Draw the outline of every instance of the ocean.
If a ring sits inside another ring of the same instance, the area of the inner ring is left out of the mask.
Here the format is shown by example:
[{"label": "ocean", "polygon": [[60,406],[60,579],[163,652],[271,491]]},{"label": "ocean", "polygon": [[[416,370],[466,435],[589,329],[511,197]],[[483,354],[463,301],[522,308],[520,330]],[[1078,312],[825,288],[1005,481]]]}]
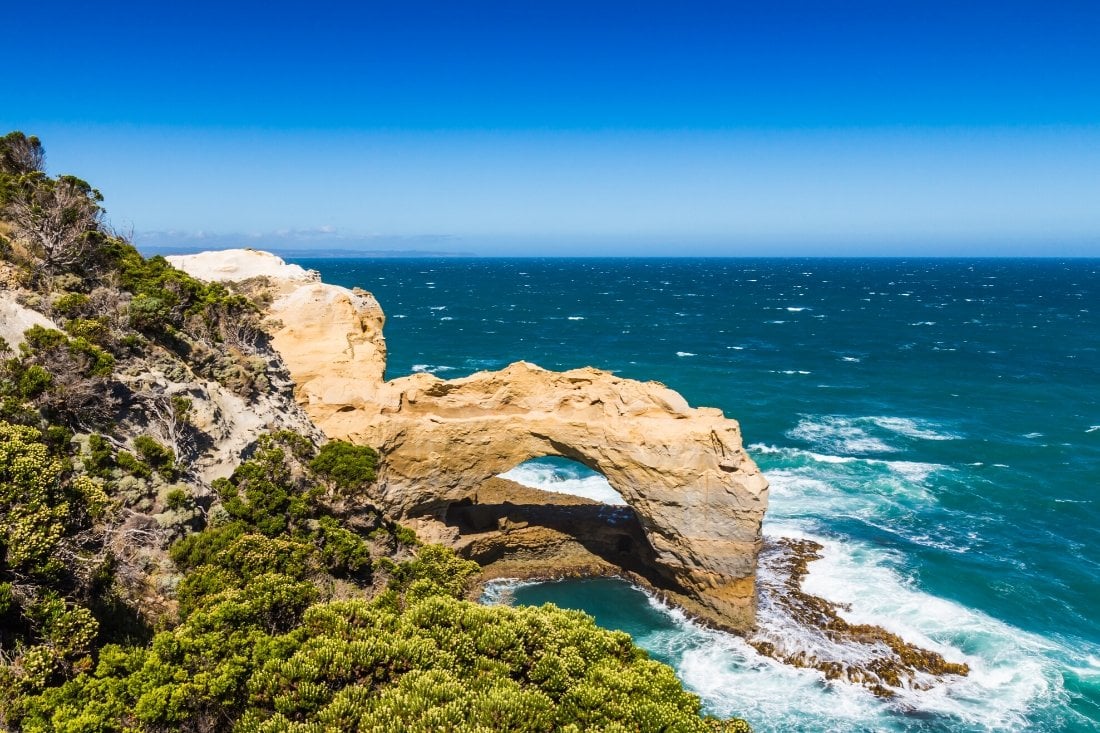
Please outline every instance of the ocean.
[{"label": "ocean", "polygon": [[[718,407],[741,423],[746,446],[772,484],[765,538],[810,538],[824,547],[805,579],[804,590],[845,605],[844,618],[878,625],[970,667],[970,673],[884,699],[859,686],[762,657],[741,638],[698,626],[635,587],[612,579],[497,584],[487,589],[486,602],[552,603],[589,612],[604,626],[626,630],[651,654],[673,666],[710,713],[745,717],[760,731],[1100,731],[1100,260],[936,259],[296,259],[331,282],[374,292],[388,316],[389,378],[424,370],[450,379],[524,359],[555,370],[591,365],[631,378],[662,381],[694,404]],[[514,468],[508,477],[539,488],[577,492],[613,502],[618,498],[603,478],[567,461],[534,461]],[[765,557],[760,569],[760,626],[796,645],[819,642],[768,600],[774,571]]]}]

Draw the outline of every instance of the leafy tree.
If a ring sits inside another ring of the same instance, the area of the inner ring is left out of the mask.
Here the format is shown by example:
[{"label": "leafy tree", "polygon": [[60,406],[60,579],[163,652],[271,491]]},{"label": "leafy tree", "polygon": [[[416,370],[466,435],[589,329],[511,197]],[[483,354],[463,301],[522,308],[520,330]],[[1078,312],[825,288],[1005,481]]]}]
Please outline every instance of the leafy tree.
[{"label": "leafy tree", "polygon": [[23,405],[29,405],[40,411],[47,420],[66,424],[75,427],[88,427],[109,422],[116,403],[111,395],[110,378],[116,361],[111,354],[82,337],[70,338],[62,332],[40,326],[35,326],[25,332],[19,356],[3,360],[0,364],[0,395],[9,399],[9,405],[5,412],[9,418]]},{"label": "leafy tree", "polygon": [[99,205],[103,196],[82,179],[66,175],[51,179],[40,171],[35,170],[16,176],[0,189],[0,205],[5,216],[12,226],[15,239],[27,247],[31,254],[40,259],[42,267],[50,274],[73,270],[86,261],[92,249],[101,241],[100,224],[103,211]]},{"label": "leafy tree", "polygon": [[23,132],[14,131],[0,138],[0,173],[12,175],[17,175],[41,171],[45,162],[45,152],[40,140],[34,136],[26,136]]}]

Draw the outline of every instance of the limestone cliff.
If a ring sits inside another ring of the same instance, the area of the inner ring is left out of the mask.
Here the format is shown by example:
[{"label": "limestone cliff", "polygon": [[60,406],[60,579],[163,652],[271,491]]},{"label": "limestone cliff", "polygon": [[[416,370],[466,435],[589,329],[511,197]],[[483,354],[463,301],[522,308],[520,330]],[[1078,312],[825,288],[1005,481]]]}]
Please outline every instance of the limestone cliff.
[{"label": "limestone cliff", "polygon": [[316,277],[263,252],[235,251],[169,258],[172,264],[199,278],[241,281],[265,297],[273,342],[296,381],[298,401],[326,435],[371,445],[383,453],[378,483],[380,499],[390,512],[405,519],[424,517],[446,523],[448,509],[477,500],[478,489],[490,478],[530,458],[553,455],[574,459],[603,474],[634,510],[649,546],[643,554],[651,559],[649,580],[697,615],[720,626],[744,631],[754,623],[754,572],[761,541],[760,526],[767,503],[767,482],[743,449],[738,423],[712,408],[691,408],[679,394],[656,382],[639,382],[590,368],[558,373],[522,361],[496,372],[482,372],[448,382],[426,373],[385,381],[384,315],[371,294],[325,284]]}]

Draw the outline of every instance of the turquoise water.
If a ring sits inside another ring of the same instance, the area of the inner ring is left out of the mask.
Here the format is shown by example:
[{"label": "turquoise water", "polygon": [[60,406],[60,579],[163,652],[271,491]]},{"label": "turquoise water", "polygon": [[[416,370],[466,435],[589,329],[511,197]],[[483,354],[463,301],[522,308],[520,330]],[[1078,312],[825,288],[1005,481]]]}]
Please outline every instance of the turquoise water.
[{"label": "turquoise water", "polygon": [[[661,380],[698,405],[714,405],[740,421],[749,451],[770,478],[772,494],[765,535],[810,537],[825,545],[824,559],[811,564],[806,590],[850,605],[849,619],[877,623],[972,667],[971,676],[884,701],[847,682],[825,683],[816,672],[789,668],[759,656],[736,637],[699,628],[631,587],[607,580],[496,588],[515,602],[551,602],[592,612],[602,624],[631,631],[641,645],[673,666],[713,713],[743,715],[760,730],[1100,730],[1100,269],[1100,261],[754,259],[732,260],[379,259],[298,261],[333,282],[374,291],[388,316],[389,377],[425,370],[449,379],[523,358],[555,370],[592,364],[628,377]],[[599,476],[561,476],[562,467],[522,466],[532,484],[573,481],[598,491]],[[762,606],[761,625],[797,644],[805,631]]]}]

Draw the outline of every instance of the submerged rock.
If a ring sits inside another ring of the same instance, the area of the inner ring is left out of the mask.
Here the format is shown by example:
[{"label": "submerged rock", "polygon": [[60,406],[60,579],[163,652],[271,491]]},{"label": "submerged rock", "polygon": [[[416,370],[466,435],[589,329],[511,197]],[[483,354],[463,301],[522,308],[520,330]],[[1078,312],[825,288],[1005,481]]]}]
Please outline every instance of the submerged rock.
[{"label": "submerged rock", "polygon": [[[758,652],[793,666],[818,669],[828,680],[841,679],[863,685],[880,697],[892,697],[903,689],[928,689],[948,675],[968,675],[969,667],[964,663],[949,662],[939,653],[919,647],[877,625],[849,623],[839,613],[848,609],[842,605],[805,592],[801,587],[810,563],[821,558],[822,545],[807,539],[780,538],[770,543],[766,549],[769,573],[768,587],[764,588],[765,602],[776,606],[777,615],[785,619],[783,626],[787,633],[777,633],[769,629],[759,629],[747,639]],[[793,628],[805,629],[805,635],[792,640],[789,631]]]}]

